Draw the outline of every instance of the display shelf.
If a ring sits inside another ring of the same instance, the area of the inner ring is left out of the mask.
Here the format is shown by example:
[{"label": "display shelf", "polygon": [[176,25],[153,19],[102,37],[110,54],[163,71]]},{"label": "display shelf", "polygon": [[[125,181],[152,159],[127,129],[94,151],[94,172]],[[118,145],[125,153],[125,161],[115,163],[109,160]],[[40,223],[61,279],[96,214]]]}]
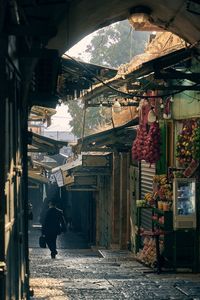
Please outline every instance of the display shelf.
[{"label": "display shelf", "polygon": [[194,178],[176,178],[173,182],[173,193],[174,197],[173,206],[174,217],[173,219],[174,223],[173,224],[174,230],[194,228],[196,228],[197,221],[196,220],[196,179]]},{"label": "display shelf", "polygon": [[135,244],[135,252],[136,254],[139,250],[142,244],[142,238],[141,234],[140,234],[142,230],[152,230],[152,214],[153,208],[151,207],[137,207],[136,214],[136,219],[135,226],[137,230],[136,229]]}]

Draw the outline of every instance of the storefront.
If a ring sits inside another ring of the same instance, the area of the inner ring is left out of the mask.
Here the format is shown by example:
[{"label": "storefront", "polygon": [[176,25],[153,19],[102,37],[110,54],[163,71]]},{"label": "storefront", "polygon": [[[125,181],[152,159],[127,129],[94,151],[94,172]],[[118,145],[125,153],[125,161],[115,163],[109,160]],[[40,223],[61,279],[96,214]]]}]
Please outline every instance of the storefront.
[{"label": "storefront", "polygon": [[[152,267],[156,267],[160,273],[161,268],[168,268],[176,270],[183,269],[195,272],[199,271],[199,191],[199,170],[200,128],[199,124],[200,110],[198,95],[194,92],[187,91],[168,98],[158,100],[154,99],[154,106],[152,103],[152,98],[144,101],[141,106],[140,124],[137,137],[133,144],[132,152],[133,164],[137,165],[139,160],[140,176],[140,199],[136,199],[135,222],[135,246],[134,250],[138,260]],[[155,172],[153,176],[147,176],[151,183],[147,184],[144,176],[146,169],[146,165],[144,161],[149,164],[149,174]],[[146,122],[144,116],[144,111],[146,114]]]}]

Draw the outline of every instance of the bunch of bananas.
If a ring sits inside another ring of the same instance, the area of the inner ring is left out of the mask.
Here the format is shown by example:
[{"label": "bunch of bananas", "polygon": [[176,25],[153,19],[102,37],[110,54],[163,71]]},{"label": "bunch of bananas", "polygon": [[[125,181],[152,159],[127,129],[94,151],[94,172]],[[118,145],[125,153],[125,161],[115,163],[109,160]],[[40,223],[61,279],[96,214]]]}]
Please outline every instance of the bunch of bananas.
[{"label": "bunch of bananas", "polygon": [[153,197],[152,193],[146,193],[144,197],[144,199],[148,202],[152,202],[153,198]]},{"label": "bunch of bananas", "polygon": [[167,176],[164,174],[160,175],[155,175],[153,179],[154,184],[155,183],[159,183],[157,184],[163,185],[167,184]]},{"label": "bunch of bananas", "polygon": [[173,195],[172,191],[172,187],[168,182],[168,180],[166,174],[161,174],[163,175],[155,175],[153,179],[153,181],[156,187],[155,188],[154,198],[156,198],[158,197],[163,200],[171,200]]},{"label": "bunch of bananas", "polygon": [[166,185],[167,183],[167,177],[164,173],[164,175],[160,175],[160,185]]}]

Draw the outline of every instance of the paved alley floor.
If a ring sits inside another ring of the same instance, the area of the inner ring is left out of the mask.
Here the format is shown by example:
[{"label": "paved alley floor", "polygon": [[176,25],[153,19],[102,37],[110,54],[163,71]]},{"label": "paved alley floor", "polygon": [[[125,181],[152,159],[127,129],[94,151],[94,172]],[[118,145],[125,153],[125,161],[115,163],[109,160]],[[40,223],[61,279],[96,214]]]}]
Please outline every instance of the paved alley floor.
[{"label": "paved alley floor", "polygon": [[189,299],[200,300],[200,274],[167,274],[163,273],[158,275],[151,270],[136,261],[131,253],[127,251],[115,251],[107,250],[87,249],[84,241],[80,235],[69,232],[64,235],[59,237],[58,246],[58,250],[59,254],[55,260],[50,258],[50,254],[48,249],[39,249],[38,244],[39,230],[33,229],[30,235],[30,258],[31,286],[34,290],[34,295],[33,300],[80,300],[84,299],[93,300],[105,299],[103,300],[140,299],[146,300],[153,299],[177,299],[182,300]]}]

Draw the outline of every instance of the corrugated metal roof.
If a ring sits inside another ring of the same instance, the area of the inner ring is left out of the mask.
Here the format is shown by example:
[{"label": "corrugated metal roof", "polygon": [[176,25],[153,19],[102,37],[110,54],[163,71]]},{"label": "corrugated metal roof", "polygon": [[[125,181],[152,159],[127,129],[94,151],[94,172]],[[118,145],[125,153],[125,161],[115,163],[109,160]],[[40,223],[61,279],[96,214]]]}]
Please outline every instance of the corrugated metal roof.
[{"label": "corrugated metal roof", "polygon": [[[179,51],[183,52],[186,48],[186,44],[184,40],[173,34],[169,32],[159,32],[153,40],[148,45],[144,53],[136,56],[128,63],[119,67],[118,71],[115,77],[112,78],[105,81],[105,84],[110,85],[117,87],[125,85],[126,82],[132,78],[133,81],[141,75],[149,74],[155,70],[152,67],[155,60],[163,57],[163,58],[171,53],[175,53]],[[111,89],[100,82],[92,87],[84,97],[85,100],[90,100],[98,96],[108,90]],[[164,66],[160,65],[161,69]],[[159,64],[157,66],[159,69]]]},{"label": "corrugated metal roof", "polygon": [[[49,154],[58,154],[61,147],[69,145],[68,144],[68,142],[60,141],[49,138],[29,131],[28,134],[28,144],[34,146],[36,151],[35,152],[39,151],[40,152],[45,152]],[[30,147],[29,150],[31,150]],[[35,150],[31,151],[34,152],[34,151]]]}]

